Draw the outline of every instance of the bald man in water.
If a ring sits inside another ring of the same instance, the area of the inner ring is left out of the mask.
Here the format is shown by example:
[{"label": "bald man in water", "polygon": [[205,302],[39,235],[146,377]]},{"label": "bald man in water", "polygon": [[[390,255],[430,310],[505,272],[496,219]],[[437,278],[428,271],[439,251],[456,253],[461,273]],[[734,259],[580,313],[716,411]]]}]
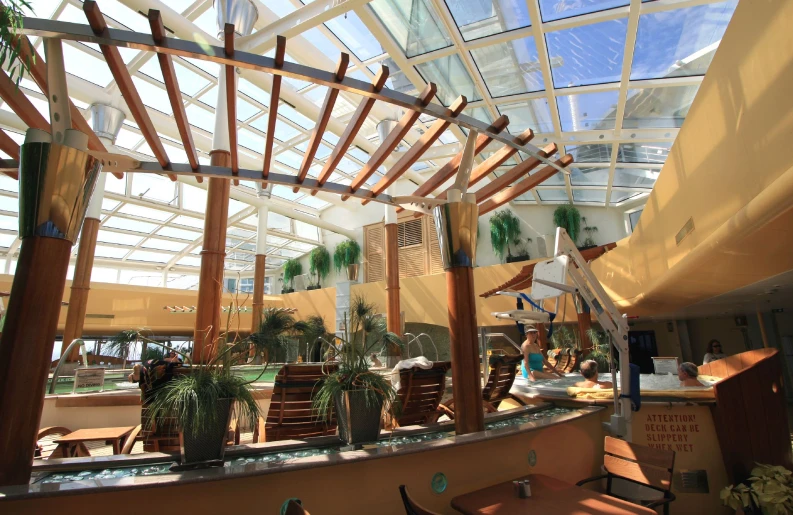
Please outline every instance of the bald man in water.
[{"label": "bald man in water", "polygon": [[606,381],[599,381],[598,363],[594,360],[586,360],[580,366],[580,372],[586,381],[579,382],[574,385],[575,387],[584,388],[609,389],[613,387],[613,383]]}]

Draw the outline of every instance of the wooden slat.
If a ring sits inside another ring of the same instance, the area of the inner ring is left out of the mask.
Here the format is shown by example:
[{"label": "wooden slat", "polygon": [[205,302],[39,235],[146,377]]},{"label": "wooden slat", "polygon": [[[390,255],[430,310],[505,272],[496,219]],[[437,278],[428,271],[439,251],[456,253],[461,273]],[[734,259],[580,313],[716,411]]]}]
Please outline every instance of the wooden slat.
[{"label": "wooden slat", "polygon": [[617,475],[629,479],[633,481],[664,490],[669,490],[671,487],[671,471],[647,465],[642,465],[610,455],[604,455],[604,466],[610,474]]},{"label": "wooden slat", "polygon": [[[535,187],[556,174],[558,170],[552,166],[548,165],[537,173],[526,178],[517,184],[510,187],[500,192],[492,198],[481,204],[479,211],[480,216],[493,210],[510,201]],[[571,155],[567,154],[555,162],[558,166],[565,167],[572,163],[573,159]]]},{"label": "wooden slat", "polygon": [[[20,146],[4,131],[0,130],[0,149],[7,154],[13,159],[19,160],[19,156]],[[8,176],[18,180],[18,172],[12,172],[3,172]]]},{"label": "wooden slat", "polygon": [[[188,161],[193,170],[197,170],[199,165],[197,154],[181,94],[171,54],[159,53],[157,55],[173,114]],[[151,9],[148,14],[151,30],[155,43],[159,44],[167,36],[160,11]],[[196,176],[198,183],[203,182],[203,177]]]},{"label": "wooden slat", "polygon": [[[397,147],[414,123],[421,115],[419,111],[408,109],[391,132],[387,136],[385,141],[381,142],[377,149],[366,164],[360,171],[350,186],[350,192],[354,192],[358,189],[375,173],[378,168]],[[417,105],[422,106],[428,105],[434,96],[437,89],[435,83],[429,83],[421,93],[417,100]],[[350,195],[344,195],[341,200],[347,200]]]},{"label": "wooden slat", "polygon": [[[128,70],[121,56],[117,47],[109,45],[99,45],[108,66],[129,109],[159,164],[164,168],[169,165],[169,159],[153,125],[144,105],[135,87]],[[94,33],[98,35],[106,35],[107,24],[95,0],[86,0],[84,4],[84,12]],[[176,181],[176,176],[172,174],[167,174],[172,181]]]},{"label": "wooden slat", "polygon": [[674,469],[675,453],[676,452],[664,449],[656,449],[643,445],[637,445],[609,436],[605,436],[605,452],[614,455],[641,463],[665,469]]},{"label": "wooden slat", "polygon": [[[386,174],[372,189],[373,195],[380,194],[403,175],[437,140],[449,126],[451,122],[441,119],[437,119],[433,124],[407,152],[390,168]],[[467,99],[463,96],[459,96],[446,112],[447,116],[457,117],[467,105]],[[371,201],[363,200],[362,204],[366,205]]]},{"label": "wooden slat", "polygon": [[[462,160],[464,149],[463,149],[415,191],[412,196],[420,196],[425,197],[453,176],[458,170]],[[495,134],[502,132],[509,125],[509,119],[506,115],[502,115],[488,128],[488,132]],[[475,144],[474,157],[482,152],[487,145],[492,141],[492,138],[486,134],[478,134]],[[400,207],[397,211],[398,213],[405,209]]]},{"label": "wooden slat", "polygon": [[[224,66],[225,77],[227,113],[227,122],[229,137],[229,149],[230,153],[232,174],[236,176],[239,170],[237,133],[236,116],[236,102],[237,96],[235,74],[235,69],[234,65],[228,64]],[[234,43],[235,33],[233,24],[226,23],[224,27],[224,48],[226,56],[230,58],[234,58]],[[234,186],[239,185],[239,179],[234,178],[233,180]]]},{"label": "wooden slat", "polygon": [[[264,153],[263,170],[263,178],[266,179],[269,174],[272,158],[272,153],[274,138],[274,134],[277,118],[278,106],[280,98],[280,93],[282,78],[280,75],[273,75],[270,104],[269,109]],[[276,68],[283,66],[285,56],[286,38],[279,35],[276,39],[276,46],[274,59]]]},{"label": "wooden slat", "polygon": [[[320,186],[325,184],[343,157],[365,121],[374,104],[375,100],[370,98],[363,98],[354,113],[339,141],[326,161],[324,166],[318,177],[318,182]],[[389,75],[389,69],[385,66],[381,66],[372,83],[372,90],[376,92],[381,91],[385,84]],[[317,189],[311,191],[312,196],[317,194]]]},{"label": "wooden slat", "polygon": [[[298,173],[298,182],[302,183],[306,176],[311,165],[333,111],[339,90],[334,88],[328,88],[320,113],[317,124],[312,133],[311,137]],[[343,80],[346,74],[347,68],[349,64],[349,56],[346,52],[341,54],[335,70],[335,77],[337,81]],[[292,192],[297,193],[301,187],[295,186]]]},{"label": "wooden slat", "polygon": [[0,69],[0,96],[8,105],[14,113],[18,115],[27,126],[45,131],[50,133],[50,125],[43,115],[39,112],[28,98],[18,90],[16,85],[4,71]]},{"label": "wooden slat", "polygon": [[[542,163],[539,159],[533,157],[525,160],[512,168],[502,175],[494,179],[489,183],[481,188],[476,192],[477,202],[481,203],[516,181],[529,173]],[[545,158],[549,157],[557,152],[557,147],[555,143],[551,143],[540,151],[540,155]]]},{"label": "wooden slat", "polygon": [[[517,148],[505,145],[489,157],[482,163],[474,168],[471,173],[469,181],[469,187],[476,184],[488,175],[494,171],[511,157],[517,153]],[[524,145],[533,139],[534,135],[532,129],[528,129],[516,138],[515,142],[521,145]],[[442,198],[445,198],[446,192],[444,192]]]}]

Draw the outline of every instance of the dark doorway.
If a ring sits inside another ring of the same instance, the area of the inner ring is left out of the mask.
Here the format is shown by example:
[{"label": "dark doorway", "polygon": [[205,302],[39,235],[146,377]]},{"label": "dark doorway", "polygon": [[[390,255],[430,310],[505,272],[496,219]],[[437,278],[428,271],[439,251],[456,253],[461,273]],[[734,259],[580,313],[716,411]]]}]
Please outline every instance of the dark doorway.
[{"label": "dark doorway", "polygon": [[629,342],[630,362],[640,367],[640,373],[645,374],[650,374],[654,373],[654,366],[652,358],[658,356],[656,341],[654,331],[629,331]]}]

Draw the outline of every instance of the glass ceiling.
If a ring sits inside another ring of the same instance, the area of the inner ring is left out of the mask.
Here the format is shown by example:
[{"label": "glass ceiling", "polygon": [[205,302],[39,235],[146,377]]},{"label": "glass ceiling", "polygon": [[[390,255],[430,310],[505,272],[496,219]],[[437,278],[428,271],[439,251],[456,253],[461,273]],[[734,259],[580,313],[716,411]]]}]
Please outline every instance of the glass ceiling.
[{"label": "glass ceiling", "polygon": [[[673,3],[646,1],[632,5],[626,0],[373,0],[368,4],[313,27],[287,41],[287,60],[332,71],[341,50],[350,53],[349,76],[370,82],[381,63],[390,66],[389,88],[415,95],[429,80],[438,84],[437,102],[448,106],[459,95],[467,96],[466,114],[488,123],[505,113],[510,118],[509,133],[516,134],[532,127],[536,146],[557,142],[561,153],[572,153],[576,162],[569,175],[555,177],[515,200],[519,204],[573,203],[608,207],[645,196],[650,192],[736,6],[738,0],[686,2],[683,9]],[[167,286],[187,287],[198,274],[206,190],[156,176],[128,174],[123,181],[108,176],[95,268],[96,280],[125,281],[124,277],[156,276],[168,271]],[[328,88],[285,78],[275,127],[274,169],[296,175]],[[217,97],[217,65],[194,59],[174,58],[175,69],[201,163],[208,163]],[[172,162],[186,162],[155,54],[121,48],[121,53]],[[265,75],[245,71],[239,78],[237,108],[240,167],[261,167],[270,97]],[[72,100],[83,111],[94,101],[124,103],[97,45],[65,42],[64,51]],[[256,208],[243,201],[257,197],[251,185],[231,186],[237,199],[230,202],[226,268],[246,275],[252,273],[257,221]],[[177,27],[173,36],[212,39],[218,34],[213,0],[168,0],[151,0],[149,7],[162,10],[166,27]],[[267,267],[272,269],[323,242],[317,227],[270,212]],[[358,137],[329,180],[348,185],[378,146],[376,122],[394,115],[394,107],[377,101]],[[429,178],[460,150],[466,132],[453,125],[405,176],[417,185]],[[272,203],[317,218],[332,204],[358,210],[358,202],[276,186],[272,190]],[[18,206],[16,181],[0,178],[0,254],[12,255],[17,251],[16,220]],[[335,122],[324,135],[308,176],[316,177],[361,98],[341,92],[332,114]],[[138,10],[139,0],[98,0],[110,27],[149,33],[148,21]],[[86,24],[80,0],[35,3],[35,16]],[[145,160],[155,160],[133,119],[127,118],[116,142],[117,150]],[[298,0],[276,0],[261,4],[256,31],[305,6]],[[404,139],[398,153],[415,143],[435,120],[423,115]],[[47,118],[46,100],[32,81],[24,79],[20,88]],[[5,116],[0,124],[18,142],[25,127]],[[501,175],[526,156],[520,153],[493,174]],[[398,154],[366,182],[374,185]],[[476,159],[480,162],[501,145],[493,145]],[[170,10],[180,13],[180,20],[167,19]],[[33,40],[43,58],[42,41]]]}]

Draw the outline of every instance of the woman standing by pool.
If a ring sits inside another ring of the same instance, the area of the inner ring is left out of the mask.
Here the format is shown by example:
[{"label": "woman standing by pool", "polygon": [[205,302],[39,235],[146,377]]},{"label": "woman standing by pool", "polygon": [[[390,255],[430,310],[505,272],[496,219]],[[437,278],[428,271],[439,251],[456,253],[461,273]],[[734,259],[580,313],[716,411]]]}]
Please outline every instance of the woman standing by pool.
[{"label": "woman standing by pool", "polygon": [[[556,371],[555,367],[546,360],[538,343],[539,333],[535,327],[527,324],[525,327],[526,334],[526,338],[521,347],[523,354],[523,359],[521,366],[523,377],[534,381],[540,379],[552,379],[558,377],[565,377],[562,373]],[[553,372],[543,372],[544,366],[548,366]]]}]

